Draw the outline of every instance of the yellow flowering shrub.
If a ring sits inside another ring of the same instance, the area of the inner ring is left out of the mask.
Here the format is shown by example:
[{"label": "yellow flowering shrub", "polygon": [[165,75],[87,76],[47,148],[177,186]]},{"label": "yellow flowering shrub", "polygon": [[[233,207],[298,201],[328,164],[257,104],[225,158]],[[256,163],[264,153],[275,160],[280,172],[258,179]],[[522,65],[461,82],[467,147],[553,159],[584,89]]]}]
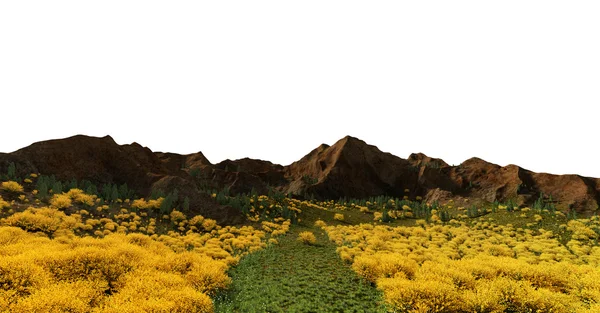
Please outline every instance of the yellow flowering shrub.
[{"label": "yellow flowering shrub", "polygon": [[211,219],[203,219],[202,226],[205,230],[206,231],[210,231],[214,229],[217,225],[216,221]]},{"label": "yellow flowering shrub", "polygon": [[115,296],[109,297],[107,302],[102,305],[102,312],[110,313],[159,312],[163,313],[172,312],[210,313],[213,312],[213,305],[211,299],[205,294],[194,289],[184,278],[177,274],[149,269],[139,272],[127,274],[120,281],[121,284],[116,291]]},{"label": "yellow flowering shrub", "polygon": [[184,213],[176,210],[173,210],[170,214],[170,218],[172,222],[176,222],[186,220],[187,217],[186,216]]},{"label": "yellow flowering shrub", "polygon": [[398,254],[384,253],[379,254],[358,256],[354,260],[352,267],[358,274],[372,282],[376,282],[378,278],[389,277],[394,277],[397,273],[402,273],[403,277],[413,277],[419,265],[413,260],[405,258]]},{"label": "yellow flowering shrub", "polygon": [[71,282],[60,282],[52,284],[38,290],[30,296],[22,299],[10,307],[10,312],[18,313],[41,312],[89,312],[92,306],[100,302],[103,296],[103,286],[93,281],[83,281],[79,280]]},{"label": "yellow flowering shrub", "polygon": [[96,202],[97,196],[93,195],[89,195],[84,192],[83,190],[74,188],[70,190],[66,193],[69,198],[78,203],[81,203],[89,206],[93,206]]},{"label": "yellow flowering shrub", "polygon": [[24,190],[23,186],[18,183],[14,181],[5,181],[7,182],[2,182],[0,185],[0,189],[10,192],[15,193],[20,193],[24,191]]},{"label": "yellow flowering shrub", "polygon": [[318,220],[315,222],[315,226],[320,228],[323,227],[327,226],[327,225],[324,221],[320,220]]},{"label": "yellow flowering shrub", "polygon": [[[50,208],[39,209],[31,208],[25,212],[15,214],[4,220],[10,224],[18,224],[30,231],[38,231],[42,228],[53,232],[53,239],[34,233],[29,233],[19,228],[5,226],[0,228],[0,311],[15,312],[29,312],[70,310],[74,312],[180,312],[213,312],[212,302],[209,296],[229,285],[231,281],[226,272],[230,266],[237,263],[240,256],[266,247],[264,232],[248,226],[238,227],[214,227],[214,233],[190,233],[183,236],[171,231],[168,235],[153,237],[137,233],[128,235],[104,233],[105,238],[79,237],[64,231],[78,224],[86,225],[115,224],[110,219],[92,220],[88,223],[65,223],[64,219],[76,219],[56,209]],[[52,217],[37,221],[41,217]]]},{"label": "yellow flowering shrub", "polygon": [[144,200],[144,198],[134,200],[131,204],[131,208],[138,209],[159,209],[164,199],[163,197],[153,200],[147,200],[149,201]]},{"label": "yellow flowering shrub", "polygon": [[62,193],[64,194],[58,194],[54,195],[50,201],[50,205],[55,208],[59,209],[63,209],[68,208],[72,206],[72,201],[68,194]]},{"label": "yellow flowering shrub", "polygon": [[344,219],[344,215],[339,213],[335,213],[337,214],[334,214],[334,219],[339,221],[343,221]]},{"label": "yellow flowering shrub", "polygon": [[30,207],[25,211],[13,214],[3,220],[6,225],[18,227],[31,232],[40,231],[49,234],[53,233],[60,229],[67,230],[73,229],[77,223],[81,222],[81,219],[74,216],[68,216],[64,213],[56,209],[47,207],[37,208]]},{"label": "yellow flowering shrub", "polygon": [[600,248],[597,243],[600,222],[596,219],[572,220],[561,229],[572,234],[570,241],[563,245],[552,231],[541,229],[536,230],[517,228],[511,225],[498,225],[490,221],[478,221],[470,224],[460,223],[437,224],[417,223],[417,227],[402,227],[376,226],[365,224],[350,226],[328,226],[324,227],[331,241],[339,246],[337,251],[341,259],[350,263],[354,271],[383,290],[385,299],[399,312],[593,312],[600,299]]},{"label": "yellow flowering shrub", "polygon": [[7,208],[10,208],[10,203],[6,201],[0,196],[0,210]]},{"label": "yellow flowering shrub", "polygon": [[387,302],[393,305],[397,310],[405,312],[458,312],[461,305],[460,298],[456,289],[454,286],[446,282],[415,280],[409,280],[399,275],[398,277],[383,279],[377,286],[383,290]]},{"label": "yellow flowering shrub", "polygon": [[298,237],[298,241],[302,242],[302,243],[311,245],[316,243],[316,239],[315,234],[309,231],[303,231],[305,232],[301,232]]},{"label": "yellow flowering shrub", "polygon": [[204,221],[204,217],[200,215],[197,215],[193,217],[189,220],[189,225],[198,227],[202,227],[202,222]]},{"label": "yellow flowering shrub", "polygon": [[25,296],[29,295],[39,288],[42,288],[48,285],[50,280],[50,275],[44,271],[44,269],[37,265],[33,264],[29,264],[21,258],[9,258],[3,257],[0,261],[0,283],[1,289],[13,292],[13,297]]},{"label": "yellow flowering shrub", "polygon": [[[213,312],[211,297],[219,290],[227,288],[232,280],[226,275],[230,267],[238,263],[241,257],[267,247],[267,243],[277,244],[276,237],[289,232],[291,221],[277,216],[272,222],[263,221],[258,229],[251,226],[219,226],[216,221],[197,215],[188,220],[183,213],[175,210],[161,218],[157,211],[137,211],[160,207],[161,199],[146,201],[142,199],[126,201],[120,205],[102,205],[96,196],[88,195],[79,189],[72,189],[68,192],[52,195],[49,207],[30,207],[24,211],[21,202],[9,211],[2,211],[0,222],[0,312]],[[267,198],[261,198],[267,210],[281,209],[266,203]],[[10,204],[0,198],[2,208]],[[81,204],[97,207],[83,209]]]},{"label": "yellow flowering shrub", "polygon": [[383,213],[381,212],[374,212],[373,215],[374,216],[373,220],[376,221],[382,221]]}]

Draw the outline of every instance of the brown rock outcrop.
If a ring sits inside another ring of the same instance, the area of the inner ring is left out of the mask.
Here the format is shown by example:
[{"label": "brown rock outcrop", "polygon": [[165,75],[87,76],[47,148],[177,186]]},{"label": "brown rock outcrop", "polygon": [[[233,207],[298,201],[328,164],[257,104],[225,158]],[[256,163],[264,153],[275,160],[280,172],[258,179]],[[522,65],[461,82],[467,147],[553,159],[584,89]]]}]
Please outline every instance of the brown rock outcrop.
[{"label": "brown rock outcrop", "polygon": [[5,171],[9,163],[16,163],[20,177],[33,172],[56,175],[60,180],[85,179],[100,183],[126,183],[141,195],[145,195],[153,188],[176,188],[192,200],[197,207],[219,218],[228,219],[234,216],[234,212],[225,211],[218,214],[212,211],[211,201],[198,193],[199,188],[229,188],[232,193],[247,193],[253,189],[260,193],[265,193],[271,188],[301,196],[312,195],[320,199],[357,198],[384,195],[403,197],[407,188],[411,197],[422,196],[429,200],[445,201],[461,199],[470,203],[515,201],[522,205],[530,205],[543,194],[548,201],[551,196],[558,209],[574,210],[588,214],[596,211],[600,202],[600,179],[571,175],[556,175],[532,172],[515,165],[499,166],[477,158],[472,158],[457,166],[450,166],[442,160],[430,157],[422,153],[412,154],[406,160],[383,151],[359,139],[348,136],[343,138],[331,146],[322,144],[301,159],[285,167],[266,161],[246,158],[237,160],[226,160],[214,165],[209,162],[201,152],[187,155],[155,152],[136,143],[128,145],[117,145],[111,137],[98,138],[83,136],[75,136],[69,138],[36,143],[12,153],[0,154],[0,171]]},{"label": "brown rock outcrop", "polygon": [[69,138],[39,142],[9,154],[0,154],[0,170],[5,171],[9,163],[15,163],[19,171],[19,176],[25,176],[31,173],[40,173],[48,175],[55,175],[58,180],[69,181],[73,179],[82,180],[88,180],[100,185],[107,183],[126,184],[141,196],[148,196],[153,189],[161,189],[168,192],[178,188],[182,200],[185,195],[190,198],[190,207],[195,209],[198,213],[225,223],[237,222],[243,218],[240,212],[234,212],[229,208],[217,205],[214,201],[199,193],[195,180],[185,171],[181,169],[181,164],[192,167],[211,166],[207,159],[200,153],[183,156],[175,154],[155,154],[151,150],[136,143],[128,145],[119,145],[109,136],[100,138],[78,135]]},{"label": "brown rock outcrop", "polygon": [[84,179],[96,182],[100,184],[107,183],[127,184],[141,193],[146,193],[153,182],[154,176],[147,174],[164,175],[170,173],[150,150],[137,144],[120,146],[109,136],[101,138],[78,135],[64,139],[52,140],[35,143],[25,148],[16,151],[10,154],[23,162],[29,162],[38,172],[46,174],[54,174],[59,180]]},{"label": "brown rock outcrop", "polygon": [[418,173],[417,169],[405,160],[388,153],[381,152],[378,148],[353,137],[347,136],[337,142],[333,146],[321,145],[300,160],[289,165],[286,169],[286,175],[291,182],[285,191],[295,194],[312,194],[320,198],[330,198],[349,197],[362,198],[379,195],[402,195],[405,189],[409,189],[413,193],[417,192],[417,186]]},{"label": "brown rock outcrop", "polygon": [[182,155],[174,153],[155,152],[154,154],[158,157],[161,161],[170,171],[174,172],[182,170],[185,171],[189,171],[193,169],[202,169],[208,166],[212,165],[206,157],[200,152],[195,153],[186,155]]}]

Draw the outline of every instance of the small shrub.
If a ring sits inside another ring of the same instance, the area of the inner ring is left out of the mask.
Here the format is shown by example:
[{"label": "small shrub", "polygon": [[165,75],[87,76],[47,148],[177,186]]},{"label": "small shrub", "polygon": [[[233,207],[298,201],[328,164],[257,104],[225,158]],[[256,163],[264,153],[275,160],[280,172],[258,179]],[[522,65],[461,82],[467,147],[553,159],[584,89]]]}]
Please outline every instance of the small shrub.
[{"label": "small shrub", "polygon": [[10,203],[6,201],[0,196],[0,210],[7,208],[10,208]]},{"label": "small shrub", "polygon": [[66,194],[67,194],[69,198],[79,203],[86,204],[84,205],[92,206],[94,205],[97,198],[97,196],[93,195],[86,194],[83,190],[74,188],[74,189],[69,190]]},{"label": "small shrub", "polygon": [[5,219],[5,223],[10,226],[20,227],[25,230],[34,232],[39,231],[46,233],[53,233],[60,229],[73,229],[78,222],[80,222],[80,218],[72,216],[68,216],[64,213],[55,209],[43,207],[44,208],[30,208],[23,212],[17,213],[14,214]]},{"label": "small shrub", "polygon": [[216,221],[211,219],[204,219],[202,223],[202,227],[207,231],[209,232],[214,229],[217,225]]},{"label": "small shrub", "polygon": [[23,192],[24,189],[23,186],[18,183],[14,181],[7,181],[1,183],[0,188],[3,190],[14,193],[18,193]]},{"label": "small shrub", "polygon": [[55,194],[50,201],[51,206],[52,206],[58,209],[64,209],[69,207],[72,205],[72,201],[68,194]]},{"label": "small shrub", "polygon": [[298,241],[299,241],[305,244],[311,245],[316,243],[316,239],[315,235],[312,232],[306,231],[305,232],[301,232],[298,237]]},{"label": "small shrub", "polygon": [[174,210],[170,213],[170,217],[171,221],[176,223],[177,222],[182,221],[187,219],[186,215],[180,211]]},{"label": "small shrub", "polygon": [[315,226],[318,227],[323,227],[327,226],[325,222],[321,220],[317,220],[315,223]]}]

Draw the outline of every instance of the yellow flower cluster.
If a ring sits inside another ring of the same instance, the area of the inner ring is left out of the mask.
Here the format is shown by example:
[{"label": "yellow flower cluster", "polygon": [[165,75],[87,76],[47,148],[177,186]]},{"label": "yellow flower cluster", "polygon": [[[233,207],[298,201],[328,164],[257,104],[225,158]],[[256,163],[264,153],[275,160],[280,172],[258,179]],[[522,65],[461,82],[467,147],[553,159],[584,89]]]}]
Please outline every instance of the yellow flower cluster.
[{"label": "yellow flower cluster", "polygon": [[20,193],[24,191],[24,190],[23,186],[18,183],[14,181],[5,181],[0,184],[0,189],[10,192],[15,193]]},{"label": "yellow flower cluster", "polygon": [[375,212],[373,213],[374,219],[372,220],[377,221],[382,221],[383,213],[381,212]]},{"label": "yellow flower cluster", "polygon": [[[155,234],[158,221],[154,218],[147,219],[125,208],[110,216],[108,206],[101,206],[99,210],[90,210],[99,213],[106,211],[109,217],[95,217],[89,211],[81,209],[70,215],[54,207],[29,208],[0,220],[0,312],[32,312],[64,310],[78,312],[213,312],[211,297],[217,289],[226,288],[230,280],[226,273],[229,267],[237,263],[242,256],[265,248],[267,242],[276,243],[275,237],[289,232],[290,221],[278,218],[271,222],[262,222],[262,231],[249,226],[235,227],[231,226],[221,227],[214,220],[198,215],[188,220],[182,212],[174,211],[166,217],[181,231],[172,230],[161,234]],[[59,195],[65,198],[71,200],[68,193]],[[71,194],[76,199],[77,191]],[[86,235],[93,233],[97,238]]]},{"label": "yellow flower cluster", "polygon": [[299,241],[305,244],[311,245],[316,243],[316,239],[315,234],[309,231],[303,231],[305,232],[301,232],[298,237],[298,241]]},{"label": "yellow flower cluster", "polygon": [[282,235],[287,233],[289,230],[291,222],[282,218],[277,218],[279,219],[275,219],[279,222],[283,222],[280,224],[276,223],[267,221],[263,221],[261,222],[262,228],[264,231],[269,233],[274,237]]},{"label": "yellow flower cluster", "polygon": [[177,210],[173,210],[169,215],[172,222],[176,223],[179,222],[184,221],[187,219],[186,215],[182,212]]},{"label": "yellow flower cluster", "polygon": [[227,264],[204,255],[190,252],[176,253],[163,244],[143,235],[112,235],[99,239],[60,236],[54,240],[11,227],[1,227],[0,235],[0,283],[3,287],[0,291],[0,311],[5,312],[201,312],[213,312],[213,307],[209,295],[229,284],[230,280],[226,274]]},{"label": "yellow flower cluster", "polygon": [[70,207],[73,205],[73,201],[89,206],[94,206],[97,200],[97,196],[84,193],[82,190],[74,188],[65,193],[59,194],[55,194],[50,201],[50,206],[60,209],[65,209]]},{"label": "yellow flower cluster", "polygon": [[307,206],[328,211],[335,210],[346,210],[349,206],[343,203],[339,203],[334,201],[335,200],[331,200],[327,201],[318,201],[315,203],[304,201],[301,203]]},{"label": "yellow flower cluster", "polygon": [[[260,230],[249,226],[219,226],[215,220],[198,215],[189,218],[182,212],[175,210],[161,217],[158,212],[144,210],[159,208],[163,199],[126,201],[121,205],[99,205],[99,199],[78,189],[73,189],[68,192],[52,196],[49,207],[33,207],[17,212],[12,210],[0,212],[4,218],[0,219],[0,312],[175,312],[213,312],[211,297],[217,289],[226,288],[231,280],[225,272],[243,256],[266,247],[268,243],[277,243],[276,237],[289,232],[291,221],[279,217],[270,222],[263,222]],[[9,207],[9,203],[0,198],[0,208]],[[73,205],[77,203],[92,206],[88,209]]]},{"label": "yellow flower cluster", "polygon": [[292,208],[296,209],[298,213],[302,213],[302,207],[308,207],[327,211],[328,210],[325,206],[324,207],[325,203],[321,202],[317,204],[304,200],[305,201],[301,201],[297,199],[285,199],[289,202],[290,208]]},{"label": "yellow flower cluster", "polygon": [[25,230],[34,232],[39,231],[43,232],[47,234],[51,234],[59,230],[71,230],[75,228],[77,224],[82,222],[80,216],[75,215],[68,216],[64,213],[54,208],[50,208],[46,207],[38,208],[29,207],[26,211],[15,213],[2,220],[6,225],[19,227]]},{"label": "yellow flower cluster", "polygon": [[61,209],[65,209],[70,207],[72,206],[72,202],[71,198],[68,194],[64,193],[62,194],[58,194],[54,195],[50,201],[50,205],[55,208]]},{"label": "yellow flower cluster", "polygon": [[314,225],[317,227],[322,228],[328,225],[323,221],[321,220],[317,220]]},{"label": "yellow flower cluster", "polygon": [[325,226],[330,239],[339,246],[337,250],[340,258],[352,264],[352,268],[361,276],[376,284],[384,293],[387,302],[400,312],[598,312],[600,305],[600,250],[597,243],[600,222],[595,218],[571,221],[562,229],[572,233],[572,238],[565,246],[561,242],[561,236],[545,229],[532,230],[486,222],[476,222],[471,225],[463,222],[456,222],[446,225],[419,223],[417,227],[394,227],[365,224],[353,226]]},{"label": "yellow flower cluster", "polygon": [[69,190],[66,194],[70,199],[78,203],[84,204],[88,206],[92,206],[95,204],[97,197],[96,195],[92,195],[86,194],[83,190],[74,188],[74,189]]},{"label": "yellow flower cluster", "polygon": [[202,227],[203,227],[205,231],[210,231],[217,227],[217,223],[215,220],[209,219],[204,219],[202,223]]},{"label": "yellow flower cluster", "polygon": [[6,201],[0,196],[0,210],[7,208],[11,207],[10,206],[10,203]]},{"label": "yellow flower cluster", "polygon": [[131,208],[140,210],[141,209],[159,209],[164,199],[163,197],[153,200],[147,200],[149,201],[144,200],[144,198],[134,200],[131,204]]}]

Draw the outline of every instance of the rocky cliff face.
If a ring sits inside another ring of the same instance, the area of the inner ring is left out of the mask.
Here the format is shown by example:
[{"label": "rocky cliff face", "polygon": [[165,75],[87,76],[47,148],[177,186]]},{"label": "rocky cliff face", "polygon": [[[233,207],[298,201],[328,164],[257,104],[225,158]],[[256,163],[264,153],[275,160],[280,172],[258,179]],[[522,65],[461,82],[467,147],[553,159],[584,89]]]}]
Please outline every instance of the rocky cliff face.
[{"label": "rocky cliff face", "polygon": [[160,176],[168,175],[169,171],[157,157],[149,149],[136,144],[119,146],[110,136],[100,138],[84,136],[75,136],[70,138],[38,142],[10,154],[18,160],[17,164],[27,164],[38,172],[46,174],[54,174],[59,180],[84,179],[101,183],[116,183],[121,184],[126,183],[142,193],[146,193],[153,182]]},{"label": "rocky cliff face", "polygon": [[0,154],[0,168],[4,173],[11,162],[16,164],[19,176],[25,176],[31,173],[42,173],[48,175],[54,174],[58,180],[67,181],[74,179],[91,181],[99,185],[107,183],[126,184],[142,196],[148,196],[153,189],[168,191],[178,189],[180,197],[189,197],[192,210],[223,223],[236,223],[243,220],[241,213],[231,208],[220,206],[210,199],[200,194],[194,178],[187,172],[186,164],[191,168],[203,166],[212,166],[201,153],[184,156],[175,154],[155,153],[149,149],[136,143],[128,145],[119,145],[109,136],[99,138],[79,135],[63,139],[39,142],[9,154]]},{"label": "rocky cliff face", "polygon": [[450,166],[441,159],[432,158],[421,153],[411,154],[407,160],[382,152],[378,148],[353,137],[345,137],[332,146],[323,144],[298,161],[285,168],[286,176],[290,182],[283,190],[293,193],[311,193],[322,198],[336,199],[343,196],[359,198],[381,195],[400,196],[404,195],[403,189],[408,189],[413,197],[417,195],[424,197],[426,201],[442,201],[455,198],[470,199],[480,202],[506,201],[513,200],[522,205],[530,205],[543,194],[547,200],[551,196],[558,208],[564,210],[574,209],[580,212],[590,213],[596,211],[600,202],[599,179],[572,175],[555,175],[543,173],[535,173],[514,165],[502,167],[477,158],[472,158],[457,166]]},{"label": "rocky cliff face", "polygon": [[235,193],[249,192],[253,189],[260,193],[266,193],[269,188],[301,196],[310,194],[322,199],[359,198],[382,195],[403,196],[408,188],[410,197],[421,196],[427,201],[437,200],[441,201],[458,198],[486,202],[514,200],[523,205],[531,204],[542,194],[552,197],[558,208],[565,210],[574,209],[580,212],[589,213],[596,211],[600,202],[600,179],[571,175],[555,175],[543,173],[535,173],[514,165],[502,167],[477,158],[472,158],[457,166],[450,166],[442,160],[430,157],[421,153],[411,154],[406,160],[383,151],[359,139],[348,136],[343,138],[331,146],[322,144],[301,159],[286,167],[266,161],[250,159],[228,160],[212,165],[201,152],[187,155],[155,152],[136,143],[118,146],[110,136],[101,138],[82,136],[75,136],[69,138],[35,143],[30,146],[8,154],[0,154],[0,171],[5,171],[9,163],[14,162],[22,176],[32,172],[56,175],[60,180],[85,179],[100,183],[126,183],[140,194],[145,195],[157,188],[165,190],[176,188],[191,199],[210,216],[223,219],[240,218],[239,214],[220,207],[209,199],[198,195],[199,186],[214,188],[228,188]]},{"label": "rocky cliff face", "polygon": [[285,192],[294,193],[309,193],[321,198],[337,198],[346,196],[360,198],[385,194],[402,194],[407,189],[418,192],[418,168],[414,167],[410,162],[390,154],[381,152],[377,147],[369,145],[359,139],[347,136],[331,146],[322,145],[317,148],[300,160],[292,164],[286,168],[286,176],[291,181]]}]

